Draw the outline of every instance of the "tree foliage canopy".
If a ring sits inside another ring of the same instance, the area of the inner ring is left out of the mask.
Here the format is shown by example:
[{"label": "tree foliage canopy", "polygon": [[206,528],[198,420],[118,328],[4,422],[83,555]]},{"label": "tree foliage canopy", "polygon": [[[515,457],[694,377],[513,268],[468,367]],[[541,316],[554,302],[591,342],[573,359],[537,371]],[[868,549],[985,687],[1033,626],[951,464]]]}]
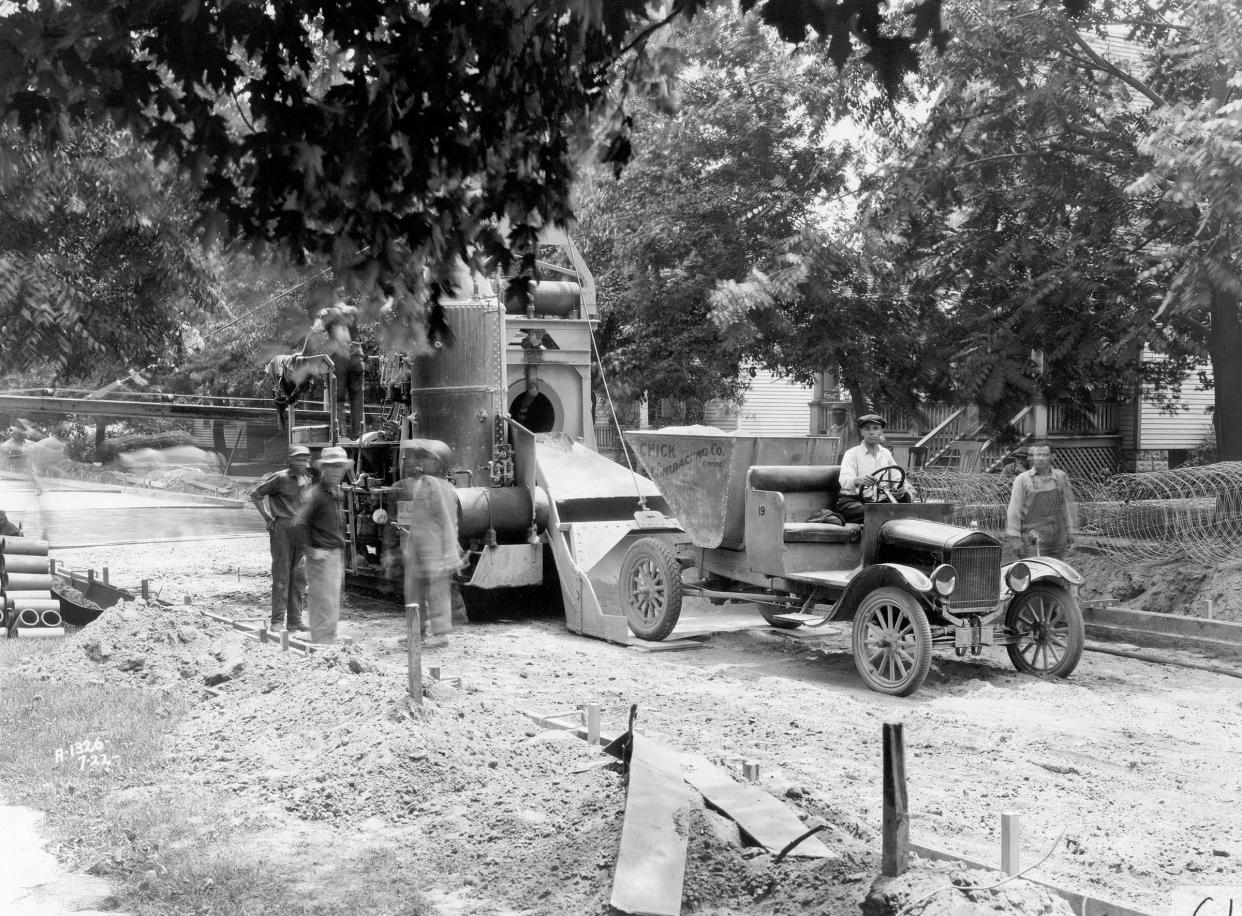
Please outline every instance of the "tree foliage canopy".
[{"label": "tree foliage canopy", "polygon": [[[530,253],[539,224],[568,221],[575,159],[600,127],[602,159],[620,167],[631,155],[630,125],[635,99],[663,98],[672,61],[664,52],[648,53],[648,42],[660,25],[693,17],[711,0],[676,0],[656,20],[643,0],[487,0],[417,4],[384,0],[297,3],[242,0],[71,0],[5,5],[0,20],[0,118],[57,144],[72,136],[72,124],[107,116],[166,161],[176,161],[193,182],[206,239],[222,236],[284,246],[296,256],[327,255],[343,281],[393,297],[402,321],[417,321],[426,303],[448,284],[455,258]],[[790,41],[816,36],[839,65],[859,53],[890,87],[918,64],[916,46],[929,38],[941,45],[940,0],[919,0],[905,17],[885,18],[883,0],[807,3],[803,0],[742,0],[743,12],[754,7]],[[495,228],[503,217],[512,228],[504,240]]]},{"label": "tree foliage canopy", "polygon": [[711,295],[718,282],[743,279],[750,266],[780,241],[807,228],[821,199],[840,188],[848,147],[831,148],[823,133],[861,93],[858,81],[838,73],[817,54],[788,52],[774,33],[756,20],[704,13],[679,31],[667,50],[678,55],[682,66],[677,110],[634,119],[635,156],[618,182],[600,177],[582,198],[580,238],[589,261],[598,268],[605,320],[603,342],[610,370],[635,393],[692,400],[736,395],[744,380],[737,374],[741,350],[722,338],[712,319]]},{"label": "tree foliage canopy", "polygon": [[209,259],[191,236],[192,212],[185,202],[185,186],[176,175],[155,167],[148,155],[116,132],[80,124],[71,137],[48,154],[12,128],[0,129],[0,150],[6,168],[0,174],[0,352],[4,352],[6,371],[39,362],[50,363],[62,382],[94,381],[125,374],[125,369],[179,357],[184,324],[219,305],[219,293]]}]

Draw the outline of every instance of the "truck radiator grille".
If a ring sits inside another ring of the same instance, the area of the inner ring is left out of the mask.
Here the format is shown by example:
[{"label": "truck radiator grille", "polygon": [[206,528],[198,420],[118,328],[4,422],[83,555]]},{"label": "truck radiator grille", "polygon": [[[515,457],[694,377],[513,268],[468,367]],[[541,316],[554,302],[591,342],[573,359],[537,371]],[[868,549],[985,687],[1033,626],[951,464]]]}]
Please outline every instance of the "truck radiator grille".
[{"label": "truck radiator grille", "polygon": [[957,587],[948,601],[953,611],[988,609],[995,607],[999,599],[1001,559],[1001,549],[999,545],[963,547],[953,550],[948,560],[957,571]]}]

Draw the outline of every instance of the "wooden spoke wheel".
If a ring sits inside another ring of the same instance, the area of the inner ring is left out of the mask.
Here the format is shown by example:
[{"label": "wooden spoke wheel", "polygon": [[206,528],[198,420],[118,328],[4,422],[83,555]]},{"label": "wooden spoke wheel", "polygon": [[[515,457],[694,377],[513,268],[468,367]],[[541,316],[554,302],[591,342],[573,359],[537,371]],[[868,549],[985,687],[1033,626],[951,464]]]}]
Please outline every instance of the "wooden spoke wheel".
[{"label": "wooden spoke wheel", "polygon": [[652,641],[663,640],[672,632],[679,618],[682,605],[682,589],[681,568],[670,545],[661,539],[649,537],[634,541],[623,559],[619,580],[620,603],[626,614],[630,630],[641,639]]},{"label": "wooden spoke wheel", "polygon": [[855,612],[852,631],[852,649],[857,669],[870,688],[878,692],[896,696],[907,696],[916,691],[926,678],[931,664],[932,640],[930,625],[925,612],[913,596],[899,588],[882,587],[866,595]]},{"label": "wooden spoke wheel", "polygon": [[1006,646],[1011,662],[1019,671],[1044,676],[1066,677],[1077,667],[1084,648],[1085,630],[1081,611],[1076,600],[1066,587],[1052,583],[1037,583],[1013,598],[1006,613],[1006,626],[1017,641]]}]

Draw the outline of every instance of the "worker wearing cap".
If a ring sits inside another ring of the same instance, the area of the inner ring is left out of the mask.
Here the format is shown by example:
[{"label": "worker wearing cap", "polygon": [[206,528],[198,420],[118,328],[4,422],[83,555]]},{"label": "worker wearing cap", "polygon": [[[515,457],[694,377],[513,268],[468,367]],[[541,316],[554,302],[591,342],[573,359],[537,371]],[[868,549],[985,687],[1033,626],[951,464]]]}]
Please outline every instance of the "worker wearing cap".
[{"label": "worker wearing cap", "polygon": [[[864,515],[864,488],[874,486],[877,482],[872,475],[879,470],[896,464],[894,457],[882,443],[883,431],[887,423],[881,415],[871,413],[859,417],[856,422],[862,439],[860,444],[847,450],[842,457],[839,475],[840,491],[835,510],[848,523],[862,524]],[[904,487],[895,492],[899,502],[911,502],[911,493]]]},{"label": "worker wearing cap", "polygon": [[452,626],[452,592],[451,577],[461,566],[461,551],[458,539],[458,503],[453,486],[443,476],[450,468],[451,452],[446,444],[437,440],[407,440],[402,449],[405,460],[402,499],[409,501],[409,524],[404,546],[405,601],[419,604],[424,648],[432,649],[447,645]]},{"label": "worker wearing cap", "polygon": [[316,474],[310,467],[310,450],[304,446],[296,445],[288,450],[288,468],[266,476],[251,493],[251,497],[267,525],[272,563],[271,629],[277,631],[283,628],[293,631],[304,629],[303,610],[307,584],[303,551],[296,542],[291,526],[316,478]]},{"label": "worker wearing cap", "polygon": [[320,479],[308,495],[292,524],[294,535],[306,555],[307,605],[312,643],[330,644],[335,642],[340,613],[342,591],[344,582],[344,554],[346,535],[342,517],[342,497],[340,486],[351,463],[344,449],[336,446],[322,449],[319,459]]}]

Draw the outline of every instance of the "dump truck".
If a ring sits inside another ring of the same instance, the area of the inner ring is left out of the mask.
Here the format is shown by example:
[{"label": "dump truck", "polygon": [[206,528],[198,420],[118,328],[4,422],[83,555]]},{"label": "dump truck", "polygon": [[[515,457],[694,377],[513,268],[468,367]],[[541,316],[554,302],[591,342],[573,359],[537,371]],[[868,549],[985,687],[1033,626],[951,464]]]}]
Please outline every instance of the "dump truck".
[{"label": "dump truck", "polygon": [[627,432],[641,462],[673,511],[662,526],[654,517],[645,518],[643,536],[630,540],[618,572],[617,601],[637,637],[661,641],[674,630],[685,598],[754,603],[767,623],[776,628],[817,627],[835,620],[850,622],[852,655],[861,678],[874,691],[905,697],[916,691],[928,675],[934,646],[951,647],[959,657],[1003,645],[1018,671],[1067,678],[1081,659],[1086,635],[1076,592],[1083,579],[1067,562],[1042,556],[1003,564],[1001,542],[986,532],[950,524],[952,504],[896,501],[905,484],[905,470],[896,465],[880,469],[861,524],[824,523],[840,492],[839,471],[828,443],[809,438],[763,437],[685,430]]}]

